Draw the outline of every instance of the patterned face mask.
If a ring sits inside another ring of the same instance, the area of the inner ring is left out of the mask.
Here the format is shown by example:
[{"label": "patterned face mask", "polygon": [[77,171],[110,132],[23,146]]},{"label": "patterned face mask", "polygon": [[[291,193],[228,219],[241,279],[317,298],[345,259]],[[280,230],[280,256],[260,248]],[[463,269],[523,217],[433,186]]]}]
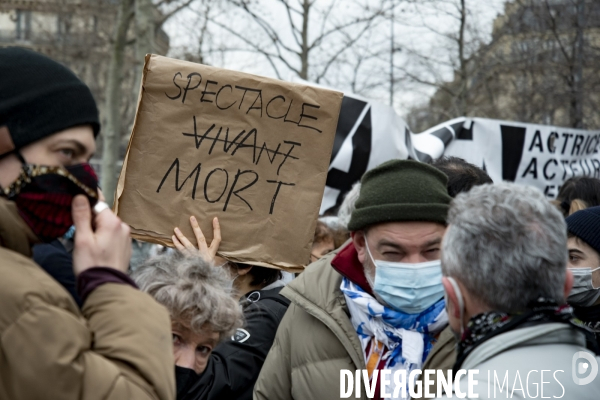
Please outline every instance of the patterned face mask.
[{"label": "patterned face mask", "polygon": [[92,208],[98,200],[97,186],[98,180],[93,168],[87,163],[66,167],[58,166],[43,166],[28,164],[21,157],[23,164],[20,175],[15,182],[3,190],[3,195],[16,203],[20,215],[41,241],[49,242],[65,234],[73,224],[71,213],[71,206],[73,198],[77,195],[82,194],[86,196],[90,202]]}]

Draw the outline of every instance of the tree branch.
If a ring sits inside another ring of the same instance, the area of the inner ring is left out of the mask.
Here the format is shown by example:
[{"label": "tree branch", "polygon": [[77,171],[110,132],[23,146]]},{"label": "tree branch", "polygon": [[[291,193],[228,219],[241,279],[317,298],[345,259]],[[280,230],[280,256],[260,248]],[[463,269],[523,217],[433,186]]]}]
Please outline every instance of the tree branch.
[{"label": "tree branch", "polygon": [[230,33],[247,44],[251,47],[257,52],[265,56],[273,68],[275,72],[279,79],[281,79],[281,76],[278,70],[273,61],[273,58],[279,59],[281,61],[292,71],[299,75],[300,71],[293,67],[280,53],[276,54],[271,53],[252,42],[247,38],[243,35],[237,32],[225,25],[217,21],[213,20],[212,23],[216,25]]},{"label": "tree branch", "polygon": [[[194,0],[187,0],[182,3],[169,12],[165,14],[160,18],[156,21],[156,25],[157,29],[161,27],[167,20],[180,11],[184,8],[188,7]],[[163,2],[160,3],[164,3],[164,0]]]},{"label": "tree branch", "polygon": [[296,43],[299,47],[303,47],[300,40],[297,35],[297,34],[301,34],[301,33],[296,27],[294,23],[292,15],[292,11],[293,11],[301,15],[301,13],[290,6],[286,0],[279,0],[284,6],[286,9],[292,35]]}]

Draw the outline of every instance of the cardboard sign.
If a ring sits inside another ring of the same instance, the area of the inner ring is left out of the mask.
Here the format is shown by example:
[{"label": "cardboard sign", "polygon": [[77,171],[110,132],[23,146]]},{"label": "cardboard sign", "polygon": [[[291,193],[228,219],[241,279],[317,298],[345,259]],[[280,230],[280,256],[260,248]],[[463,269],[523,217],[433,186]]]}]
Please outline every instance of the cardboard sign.
[{"label": "cardboard sign", "polygon": [[343,93],[152,55],[147,55],[145,63],[140,96],[132,134],[118,185],[115,206],[116,213],[132,227],[132,237],[172,247],[173,228],[177,226],[194,244],[195,238],[189,224],[190,214],[196,217],[208,241],[212,240],[212,218],[219,217],[223,239],[218,254],[233,261],[276,268],[299,269],[309,261],[310,250],[326,179]]}]

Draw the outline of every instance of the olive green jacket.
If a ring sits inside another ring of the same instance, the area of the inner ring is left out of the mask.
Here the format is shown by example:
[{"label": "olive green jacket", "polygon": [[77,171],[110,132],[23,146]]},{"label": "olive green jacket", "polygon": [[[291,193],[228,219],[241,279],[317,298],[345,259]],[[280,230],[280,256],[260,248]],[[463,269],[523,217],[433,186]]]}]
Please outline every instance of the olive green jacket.
[{"label": "olive green jacket", "polygon": [[[340,371],[344,369],[354,371],[358,369],[366,369],[364,356],[358,336],[351,322],[345,298],[340,289],[342,277],[330,264],[337,251],[308,266],[302,274],[283,289],[281,293],[290,299],[291,303],[278,329],[274,343],[267,357],[254,389],[254,400],[321,399],[340,399]],[[430,368],[450,369],[454,361],[448,354],[454,350],[438,349],[434,346],[431,354],[437,353],[438,357],[432,361],[425,361]],[[367,399],[363,386],[361,390],[362,399]],[[436,360],[443,362],[438,365]]]}]

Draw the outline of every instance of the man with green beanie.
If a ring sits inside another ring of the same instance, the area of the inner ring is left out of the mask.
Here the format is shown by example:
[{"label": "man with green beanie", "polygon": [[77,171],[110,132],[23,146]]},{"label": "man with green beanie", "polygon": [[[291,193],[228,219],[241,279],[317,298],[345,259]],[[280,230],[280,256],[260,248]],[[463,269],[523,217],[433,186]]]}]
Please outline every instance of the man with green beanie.
[{"label": "man with green beanie", "polygon": [[[391,160],[366,173],[362,178],[360,194],[348,225],[352,238],[346,245],[311,265],[281,292],[292,302],[279,327],[276,338],[256,384],[254,394],[255,400],[272,399],[328,399],[339,398],[351,391],[351,398],[381,398],[381,394],[405,393],[398,398],[422,397],[422,386],[414,380],[436,342],[436,337],[448,324],[441,279],[440,251],[442,238],[446,228],[446,218],[451,200],[446,188],[447,178],[442,172],[426,164],[405,160]],[[391,380],[395,372],[400,372],[408,378],[403,382]],[[378,378],[378,370],[387,370],[392,373],[385,379]],[[360,375],[361,382],[356,382],[355,370],[364,370]],[[343,370],[349,370],[354,380],[352,384]],[[372,393],[365,392],[368,385]]]}]

